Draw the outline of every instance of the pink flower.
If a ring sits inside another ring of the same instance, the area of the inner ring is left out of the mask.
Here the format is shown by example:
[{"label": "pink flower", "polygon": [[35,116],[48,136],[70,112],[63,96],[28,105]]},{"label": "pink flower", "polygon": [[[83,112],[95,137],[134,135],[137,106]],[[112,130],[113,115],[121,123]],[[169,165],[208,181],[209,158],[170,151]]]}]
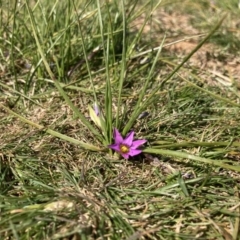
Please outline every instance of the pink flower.
[{"label": "pink flower", "polygon": [[118,152],[126,159],[130,158],[128,157],[130,156],[134,156],[140,154],[142,151],[138,149],[136,149],[148,141],[144,140],[137,140],[133,141],[134,133],[134,131],[132,131],[127,135],[125,139],[123,139],[123,138],[117,129],[115,127],[113,135],[115,143],[108,146],[110,148]]}]

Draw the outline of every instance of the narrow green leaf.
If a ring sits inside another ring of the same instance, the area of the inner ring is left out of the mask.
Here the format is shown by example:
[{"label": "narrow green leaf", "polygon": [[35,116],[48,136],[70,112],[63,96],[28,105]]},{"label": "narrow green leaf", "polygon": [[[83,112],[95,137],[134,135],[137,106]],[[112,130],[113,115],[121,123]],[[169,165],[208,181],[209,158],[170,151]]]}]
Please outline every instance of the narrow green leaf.
[{"label": "narrow green leaf", "polygon": [[189,197],[191,195],[189,195],[187,187],[183,178],[181,175],[181,173],[179,173],[178,177],[178,181],[179,185],[183,192],[185,196],[185,197]]},{"label": "narrow green leaf", "polygon": [[36,28],[36,24],[34,20],[33,13],[30,8],[28,3],[26,3],[27,8],[30,18],[33,34],[40,54],[43,62],[48,73],[50,77],[53,81],[55,85],[59,92],[65,100],[74,113],[90,131],[100,140],[102,140],[102,136],[100,134],[88,121],[85,117],[71,101],[63,89],[60,84],[55,77],[51,70],[41,46],[37,32]]},{"label": "narrow green leaf", "polygon": [[183,158],[192,160],[208,164],[215,166],[220,167],[231,170],[235,171],[240,172],[240,166],[229,165],[224,163],[223,164],[221,160],[214,160],[200,157],[183,152],[179,151],[172,151],[170,150],[158,149],[147,148],[143,150],[143,152],[148,153],[158,154],[175,157],[179,158]]},{"label": "narrow green leaf", "polygon": [[38,129],[50,134],[51,135],[57,137],[61,139],[72,143],[89,150],[96,151],[101,151],[101,149],[100,148],[95,146],[70,137],[55,131],[33,122],[27,119],[11,110],[0,103],[0,107],[2,108],[10,114],[16,117],[23,122],[28,124]]}]

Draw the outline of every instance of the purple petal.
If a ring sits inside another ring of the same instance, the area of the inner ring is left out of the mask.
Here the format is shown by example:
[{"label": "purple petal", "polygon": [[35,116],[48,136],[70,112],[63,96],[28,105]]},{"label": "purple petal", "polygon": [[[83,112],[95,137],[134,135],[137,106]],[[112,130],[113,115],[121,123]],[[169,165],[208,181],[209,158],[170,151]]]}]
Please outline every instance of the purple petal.
[{"label": "purple petal", "polygon": [[115,142],[115,143],[119,144],[123,142],[123,138],[119,132],[115,127],[114,130],[113,135]]},{"label": "purple petal", "polygon": [[141,140],[136,140],[132,142],[131,149],[136,149],[140,146],[147,142],[147,140],[143,140],[145,139]]},{"label": "purple petal", "polygon": [[118,152],[120,152],[120,149],[119,144],[115,143],[115,144],[108,145],[108,147]]},{"label": "purple petal", "polygon": [[129,159],[129,153],[121,153],[121,154],[125,159]]},{"label": "purple petal", "polygon": [[123,141],[123,145],[124,144],[128,146],[131,146],[133,142],[134,132],[135,131],[131,131],[126,137]]},{"label": "purple petal", "polygon": [[137,149],[129,149],[131,150],[127,153],[131,156],[139,155],[142,151]]}]

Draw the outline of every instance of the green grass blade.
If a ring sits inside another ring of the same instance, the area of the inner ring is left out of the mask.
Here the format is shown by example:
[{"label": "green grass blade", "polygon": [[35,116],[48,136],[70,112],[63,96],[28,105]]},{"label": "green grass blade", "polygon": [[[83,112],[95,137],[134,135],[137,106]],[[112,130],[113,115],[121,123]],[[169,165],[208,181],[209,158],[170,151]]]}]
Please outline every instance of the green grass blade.
[{"label": "green grass blade", "polygon": [[46,128],[43,126],[33,122],[27,119],[11,110],[0,103],[0,107],[9,113],[9,114],[13,115],[23,122],[32,126],[53,136],[57,137],[61,139],[72,143],[89,150],[96,151],[100,151],[100,148],[97,147],[91,144],[86,143],[73,138],[69,137],[65,135],[50,129]]},{"label": "green grass blade", "polygon": [[[107,40],[106,42],[105,40],[105,36],[103,23],[100,0],[98,0],[97,3],[98,17],[100,29],[102,45],[103,49],[103,54],[105,62],[106,79],[105,90],[105,109],[106,121],[104,131],[105,139],[104,143],[107,144],[111,142],[112,136],[112,100],[111,85],[109,73],[109,57],[110,33],[107,34]],[[107,47],[105,45],[107,41]],[[108,6],[109,5],[105,6],[108,7]],[[108,29],[109,31],[109,26]]]},{"label": "green grass blade", "polygon": [[164,43],[165,37],[164,38],[161,44],[155,57],[154,61],[152,65],[145,83],[144,84],[143,88],[141,90],[136,106],[134,107],[134,111],[131,116],[128,122],[124,128],[123,132],[124,136],[130,129],[138,117],[140,113],[144,110],[143,104],[142,103],[146,93],[147,89],[149,85],[149,82],[153,76],[155,67],[162,49],[162,47]]},{"label": "green grass blade", "polygon": [[91,125],[85,117],[71,101],[65,92],[62,88],[60,84],[52,72],[44,54],[39,40],[36,28],[36,24],[34,20],[33,14],[30,8],[28,3],[26,3],[27,8],[30,18],[32,28],[34,37],[37,45],[38,50],[40,54],[45,67],[50,77],[53,81],[57,89],[74,113],[91,132],[97,137],[98,137],[101,141],[102,137],[98,131]]},{"label": "green grass blade", "polygon": [[121,122],[119,118],[120,111],[121,107],[121,100],[123,85],[124,81],[126,77],[126,61],[127,43],[126,32],[127,24],[125,10],[125,4],[124,0],[121,0],[122,18],[123,23],[123,27],[122,46],[121,72],[118,87],[118,97],[117,108],[116,123],[116,127],[119,128],[119,125]]},{"label": "green grass blade", "polygon": [[151,143],[154,145],[155,144],[159,144],[155,146],[152,146],[152,148],[171,148],[194,147],[206,147],[210,148],[223,147],[229,147],[231,146],[236,147],[240,147],[240,143],[235,141],[225,142],[189,142],[171,143],[170,142],[168,143],[159,141],[155,141]]},{"label": "green grass blade", "polygon": [[162,89],[165,83],[175,75],[178,71],[178,70],[182,68],[182,67],[193,55],[195,53],[209,40],[221,25],[224,20],[226,16],[225,14],[222,18],[210,32],[193,50],[186,56],[180,64],[176,66],[176,67],[168,76],[168,77],[161,82],[160,86],[152,91],[152,93],[148,99],[143,105],[144,108],[147,108],[148,105],[151,104],[154,98],[156,93],[161,89]]},{"label": "green grass blade", "polygon": [[178,181],[179,185],[182,190],[183,194],[184,192],[185,197],[189,197],[190,196],[186,185],[184,180],[180,172],[178,176]]},{"label": "green grass blade", "polygon": [[221,167],[227,169],[235,171],[240,172],[240,166],[229,165],[221,162],[221,160],[214,160],[200,157],[186,153],[185,152],[168,150],[160,149],[147,148],[142,151],[146,153],[160,154],[162,155],[188,159],[204,163],[212,165],[217,167]]},{"label": "green grass blade", "polygon": [[193,55],[194,54],[208,41],[219,28],[222,24],[225,18],[226,18],[226,13],[222,18],[210,32],[193,50],[186,56],[183,60],[169,75],[165,80],[161,82],[161,89],[165,83],[175,75],[175,74]]},{"label": "green grass blade", "polygon": [[[227,103],[225,104],[230,104],[237,107],[240,107],[240,105],[239,104],[232,101],[227,98],[223,97],[208,90],[203,88],[192,82],[188,80],[184,77],[179,74],[178,75],[179,77],[190,85],[199,90],[208,94],[214,98],[212,99],[217,99],[221,101]],[[203,83],[203,79],[202,81],[197,75],[192,73],[187,69],[183,67],[182,66],[182,71],[183,69],[185,73],[186,72],[200,83]],[[165,60],[162,61],[172,66],[176,66],[177,65],[169,61]]]}]

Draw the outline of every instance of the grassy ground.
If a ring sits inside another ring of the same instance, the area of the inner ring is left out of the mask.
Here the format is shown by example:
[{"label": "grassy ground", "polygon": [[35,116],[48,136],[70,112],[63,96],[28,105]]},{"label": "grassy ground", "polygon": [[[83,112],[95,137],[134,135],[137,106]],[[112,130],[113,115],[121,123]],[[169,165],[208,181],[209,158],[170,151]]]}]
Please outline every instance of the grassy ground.
[{"label": "grassy ground", "polygon": [[[7,1],[1,3],[0,72],[0,212],[0,239],[221,239],[238,239],[240,210],[239,198],[240,160],[239,155],[240,57],[239,5],[237,0],[207,1],[124,1],[65,1]],[[137,138],[148,141],[143,153],[127,161],[108,151],[106,146],[112,142],[112,132],[114,125],[125,134],[131,129],[135,130]],[[106,118],[107,125],[103,135],[90,119],[88,108],[97,99]],[[136,118],[141,112],[149,112],[145,118]]]}]

